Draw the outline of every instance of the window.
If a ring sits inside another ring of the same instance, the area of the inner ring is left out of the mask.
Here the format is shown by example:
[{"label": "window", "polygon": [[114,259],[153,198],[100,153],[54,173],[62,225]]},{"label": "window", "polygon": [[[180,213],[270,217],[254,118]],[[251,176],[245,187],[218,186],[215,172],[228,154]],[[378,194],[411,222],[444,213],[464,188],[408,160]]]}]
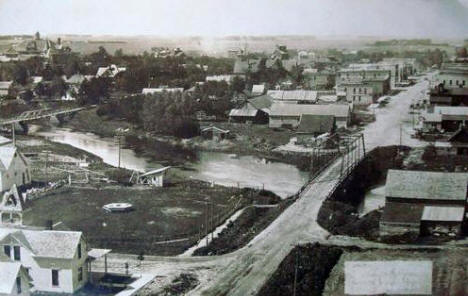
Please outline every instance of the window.
[{"label": "window", "polygon": [[462,85],[465,85],[466,83],[466,81],[464,79],[462,82]]},{"label": "window", "polygon": [[456,80],[456,85],[460,84],[459,83],[459,82],[460,81]]},{"label": "window", "polygon": [[16,284],[17,294],[21,294],[22,293],[21,284],[21,279],[22,278],[18,277],[16,279]]},{"label": "window", "polygon": [[57,270],[53,270],[51,271],[52,273],[52,286],[59,286],[59,271]]},{"label": "window", "polygon": [[452,85],[452,80],[449,80],[449,85]]},{"label": "window", "polygon": [[353,92],[355,95],[356,92],[356,88],[353,88]]},{"label": "window", "polygon": [[361,96],[358,97],[359,102],[361,102]]},{"label": "window", "polygon": [[83,269],[84,268],[80,267],[78,269],[78,280],[80,283],[83,279]]},{"label": "window", "polygon": [[21,260],[20,247],[21,246],[14,246],[14,259],[15,261],[19,261]]},{"label": "window", "polygon": [[81,248],[81,243],[79,243],[77,248],[78,250],[78,259],[81,259],[82,255]]},{"label": "window", "polygon": [[360,89],[359,87],[358,92],[361,93],[361,88]]},{"label": "window", "polygon": [[367,94],[367,88],[364,88],[364,94]]},{"label": "window", "polygon": [[5,255],[9,258],[11,258],[11,247],[8,245],[4,245],[4,251]]}]

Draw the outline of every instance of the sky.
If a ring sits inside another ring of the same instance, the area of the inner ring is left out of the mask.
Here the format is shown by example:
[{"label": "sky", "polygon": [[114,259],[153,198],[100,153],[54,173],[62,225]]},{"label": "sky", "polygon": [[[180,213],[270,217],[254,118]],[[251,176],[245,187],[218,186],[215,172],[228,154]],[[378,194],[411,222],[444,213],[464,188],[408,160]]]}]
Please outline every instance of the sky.
[{"label": "sky", "polygon": [[38,31],[45,34],[142,35],[169,36],[215,36],[238,35],[305,35],[326,36],[330,35],[351,36],[445,37],[468,38],[468,0],[40,0],[39,0],[0,0],[0,34],[32,34]]}]

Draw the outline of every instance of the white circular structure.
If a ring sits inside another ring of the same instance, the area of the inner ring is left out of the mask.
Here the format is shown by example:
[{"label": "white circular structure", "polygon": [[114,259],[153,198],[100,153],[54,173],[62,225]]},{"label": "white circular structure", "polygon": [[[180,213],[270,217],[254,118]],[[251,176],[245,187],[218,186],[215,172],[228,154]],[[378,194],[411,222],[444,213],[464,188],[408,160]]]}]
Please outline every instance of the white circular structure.
[{"label": "white circular structure", "polygon": [[129,211],[133,209],[133,205],[129,203],[111,203],[103,206],[103,209],[109,212],[125,212]]}]

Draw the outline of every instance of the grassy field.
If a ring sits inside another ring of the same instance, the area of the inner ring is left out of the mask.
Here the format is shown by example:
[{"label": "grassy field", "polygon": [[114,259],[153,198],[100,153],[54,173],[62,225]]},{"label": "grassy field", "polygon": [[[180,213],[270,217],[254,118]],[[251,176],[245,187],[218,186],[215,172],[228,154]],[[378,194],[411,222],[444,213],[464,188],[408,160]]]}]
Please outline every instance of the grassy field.
[{"label": "grassy field", "polygon": [[[65,187],[40,198],[30,202],[24,218],[26,225],[45,225],[47,220],[53,220],[54,224],[59,223],[56,227],[84,231],[87,240],[92,247],[110,248],[118,252],[154,254],[178,254],[198,240],[200,228],[205,229],[207,214],[210,219],[208,224],[210,229],[221,223],[227,217],[238,207],[245,205],[248,201],[237,192],[225,187],[210,187],[205,183],[191,181],[163,188],[107,186],[99,188]],[[107,203],[126,202],[133,204],[134,210],[126,213],[107,213],[101,208]],[[164,244],[160,242],[178,240],[169,244]],[[207,202],[214,204],[211,209],[207,207]]]}]

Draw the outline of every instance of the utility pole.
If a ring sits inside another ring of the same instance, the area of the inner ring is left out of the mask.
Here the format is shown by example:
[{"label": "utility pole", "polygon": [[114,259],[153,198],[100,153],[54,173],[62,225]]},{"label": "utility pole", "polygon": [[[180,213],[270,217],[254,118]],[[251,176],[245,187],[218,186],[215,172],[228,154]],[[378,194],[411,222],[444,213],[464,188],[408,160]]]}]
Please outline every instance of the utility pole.
[{"label": "utility pole", "polygon": [[205,211],[206,209],[205,220],[205,226],[206,224],[205,229],[206,243],[207,247],[209,243],[208,232],[208,202],[206,202],[206,207]]},{"label": "utility pole", "polygon": [[13,145],[14,147],[16,146],[16,142],[15,129],[15,124],[13,123],[11,124],[12,138]]},{"label": "utility pole", "polygon": [[402,145],[402,125],[400,122],[400,131],[399,144],[400,148]]},{"label": "utility pole", "polygon": [[296,245],[296,250],[295,267],[294,279],[293,290],[293,296],[296,296],[296,289],[297,281],[298,265],[298,258],[299,250],[297,246]]}]

